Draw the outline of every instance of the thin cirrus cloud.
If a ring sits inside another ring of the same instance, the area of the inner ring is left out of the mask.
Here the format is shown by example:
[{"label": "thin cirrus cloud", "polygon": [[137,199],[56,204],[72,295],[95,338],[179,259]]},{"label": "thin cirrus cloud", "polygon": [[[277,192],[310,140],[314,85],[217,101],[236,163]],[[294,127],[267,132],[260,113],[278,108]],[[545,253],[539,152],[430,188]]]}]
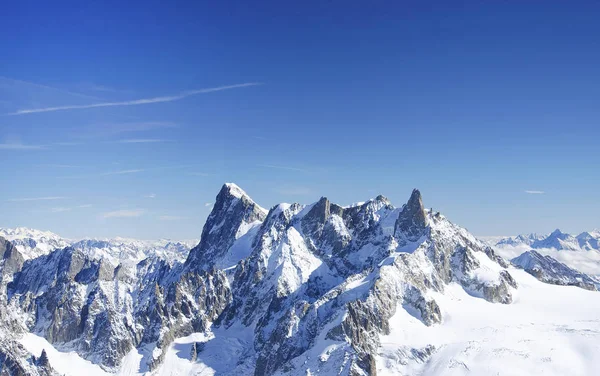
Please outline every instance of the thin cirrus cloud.
[{"label": "thin cirrus cloud", "polygon": [[545,191],[537,190],[525,190],[524,192],[528,194],[545,194]]},{"label": "thin cirrus cloud", "polygon": [[249,83],[246,83],[222,86],[188,91],[175,95],[140,99],[127,101],[111,102],[106,102],[83,105],[70,105],[50,107],[26,109],[19,110],[8,114],[9,115],[23,115],[27,114],[49,112],[71,110],[97,108],[103,107],[126,106],[132,106],[176,101],[195,95],[221,91],[233,89],[260,85],[260,83],[253,82]]},{"label": "thin cirrus cloud", "polygon": [[55,213],[68,212],[73,210],[74,209],[80,209],[89,208],[93,206],[90,204],[82,204],[84,205],[80,205],[73,207],[55,207],[51,209],[51,212]]},{"label": "thin cirrus cloud", "polygon": [[7,89],[12,89],[25,88],[30,91],[30,89],[34,89],[34,91],[44,90],[68,95],[83,98],[99,100],[100,98],[93,96],[88,95],[59,88],[41,84],[23,80],[15,79],[3,76],[0,76],[0,86]]},{"label": "thin cirrus cloud", "polygon": [[18,198],[6,200],[9,202],[21,202],[40,201],[45,201],[60,200],[67,199],[67,197],[61,196],[48,196],[44,197],[24,198]]},{"label": "thin cirrus cloud", "polygon": [[19,143],[0,143],[0,150],[36,150],[45,149],[45,147],[41,145],[35,145]]},{"label": "thin cirrus cloud", "polygon": [[115,218],[133,218],[140,217],[145,214],[145,210],[143,209],[133,209],[129,210],[120,210],[102,213],[102,217],[106,219]]},{"label": "thin cirrus cloud", "polygon": [[149,198],[153,199],[156,198],[157,195],[153,193],[149,194],[142,196],[145,198]]},{"label": "thin cirrus cloud", "polygon": [[65,212],[73,210],[71,209],[73,208],[65,207],[56,207],[51,209],[51,211],[54,213]]},{"label": "thin cirrus cloud", "polygon": [[101,177],[108,176],[117,176],[122,175],[135,174],[143,172],[157,171],[173,169],[186,168],[190,167],[192,165],[175,165],[171,166],[163,166],[143,168],[132,169],[128,169],[92,174],[81,175],[69,176],[64,176],[60,178],[70,179],[85,178]]},{"label": "thin cirrus cloud", "polygon": [[81,175],[65,176],[59,178],[68,179],[91,178],[95,177],[99,177],[114,176],[121,175],[134,174],[146,171],[146,169],[125,169],[127,170],[123,170],[111,171],[102,173],[92,174]]},{"label": "thin cirrus cloud", "polygon": [[107,123],[103,123],[91,124],[86,126],[73,129],[73,136],[85,139],[93,139],[95,140],[102,137],[109,137],[129,133],[134,133],[145,132],[158,129],[170,128],[174,128],[178,127],[178,124],[168,121],[145,121],[141,122],[129,122]]},{"label": "thin cirrus cloud", "polygon": [[127,169],[129,170],[125,170],[113,171],[100,174],[97,176],[104,176],[117,175],[130,174],[137,173],[145,171],[145,169]]},{"label": "thin cirrus cloud", "polygon": [[285,170],[302,172],[306,172],[306,170],[304,169],[299,168],[290,166],[277,165],[267,164],[260,164],[257,166],[265,168],[278,169]]},{"label": "thin cirrus cloud", "polygon": [[57,168],[78,168],[81,167],[77,165],[63,164],[39,164],[38,166],[44,167]]},{"label": "thin cirrus cloud", "polygon": [[164,221],[174,221],[186,219],[187,218],[182,216],[166,215],[161,215],[163,216],[159,216],[158,219]]},{"label": "thin cirrus cloud", "polygon": [[156,143],[171,142],[174,140],[160,139],[126,139],[122,140],[119,140],[115,142],[118,143],[129,144],[146,143]]}]

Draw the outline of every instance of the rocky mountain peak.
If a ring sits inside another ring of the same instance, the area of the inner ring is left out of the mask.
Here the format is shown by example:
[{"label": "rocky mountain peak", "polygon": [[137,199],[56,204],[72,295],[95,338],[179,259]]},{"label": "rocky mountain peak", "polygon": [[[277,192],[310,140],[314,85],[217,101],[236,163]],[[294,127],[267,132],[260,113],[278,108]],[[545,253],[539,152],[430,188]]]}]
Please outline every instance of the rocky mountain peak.
[{"label": "rocky mountain peak", "polygon": [[403,233],[408,240],[415,241],[422,235],[424,230],[428,225],[427,217],[423,203],[421,194],[418,189],[413,189],[412,193],[407,203],[403,208],[396,222],[395,231],[396,234]]},{"label": "rocky mountain peak", "polygon": [[267,211],[258,205],[238,186],[232,183],[224,184],[216,197],[216,201],[203,229],[200,243],[192,249],[185,263],[187,267],[195,266],[205,270],[212,268],[215,264],[227,254],[229,249],[235,241],[247,233],[251,228],[265,220]]},{"label": "rocky mountain peak", "polygon": [[249,195],[242,189],[237,185],[234,183],[224,183],[219,193],[219,195],[224,194],[222,195],[232,196],[240,199],[243,197],[250,199]]},{"label": "rocky mountain peak", "polygon": [[388,198],[382,195],[378,195],[374,200],[377,202],[380,202],[387,205],[391,205],[391,203]]},{"label": "rocky mountain peak", "polygon": [[331,203],[326,197],[322,197],[318,202],[314,204],[314,205],[304,218],[306,220],[312,220],[316,221],[320,223],[324,223],[328,219],[331,214]]}]

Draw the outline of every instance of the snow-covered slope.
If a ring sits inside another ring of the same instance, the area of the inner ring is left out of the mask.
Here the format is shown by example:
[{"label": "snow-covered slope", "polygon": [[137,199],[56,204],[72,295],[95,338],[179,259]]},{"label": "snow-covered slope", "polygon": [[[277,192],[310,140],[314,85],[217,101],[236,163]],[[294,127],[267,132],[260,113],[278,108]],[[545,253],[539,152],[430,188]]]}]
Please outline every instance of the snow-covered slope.
[{"label": "snow-covered slope", "polygon": [[[600,365],[595,355],[600,348],[599,293],[575,287],[546,284],[508,263],[490,247],[439,213],[425,210],[419,190],[414,190],[406,204],[396,209],[384,196],[345,208],[324,198],[310,205],[278,204],[266,212],[235,184],[224,184],[202,232],[202,239],[181,264],[150,256],[133,265],[121,261],[117,266],[105,252],[99,257],[85,248],[66,248],[26,261],[13,251],[8,252],[3,282],[4,300],[0,301],[15,330],[30,334],[16,335],[11,343],[36,355],[44,348],[50,365],[60,373],[186,375],[366,375],[529,374],[536,373],[590,375]],[[560,279],[572,270],[539,264]],[[539,318],[547,308],[553,311]],[[569,308],[585,304],[583,309]]]}]

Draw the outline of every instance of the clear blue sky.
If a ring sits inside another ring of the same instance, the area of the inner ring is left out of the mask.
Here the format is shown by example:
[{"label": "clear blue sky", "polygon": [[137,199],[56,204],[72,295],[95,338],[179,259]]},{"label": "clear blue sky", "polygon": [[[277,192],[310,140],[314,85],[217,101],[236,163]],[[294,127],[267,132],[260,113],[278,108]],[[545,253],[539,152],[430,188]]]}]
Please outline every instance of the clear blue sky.
[{"label": "clear blue sky", "polygon": [[[235,182],[266,208],[280,202],[314,203],[322,194],[343,205],[384,194],[398,207],[407,200],[413,187],[421,188],[425,203],[478,235],[500,235],[527,232],[549,232],[557,227],[574,232],[600,227],[600,123],[600,3],[591,1],[353,2],[177,2],[43,2],[15,1],[4,4],[0,18],[0,227],[24,226],[51,230],[68,237],[109,236],[197,238],[222,182]],[[204,93],[192,92],[209,88],[221,89]],[[258,82],[253,86],[225,87]],[[99,108],[87,105],[112,103]]]}]

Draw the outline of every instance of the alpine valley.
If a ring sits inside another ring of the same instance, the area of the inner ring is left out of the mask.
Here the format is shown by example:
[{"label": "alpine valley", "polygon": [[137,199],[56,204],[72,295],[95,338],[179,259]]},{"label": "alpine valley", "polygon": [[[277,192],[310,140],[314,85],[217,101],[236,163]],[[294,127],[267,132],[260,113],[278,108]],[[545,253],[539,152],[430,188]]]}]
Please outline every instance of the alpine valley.
[{"label": "alpine valley", "polygon": [[557,231],[547,236],[528,235],[489,243],[478,239],[440,214],[424,208],[420,192],[414,189],[407,203],[397,208],[382,195],[362,204],[343,207],[323,198],[311,205],[279,204],[267,210],[257,205],[238,185],[223,184],[198,241],[69,240],[48,232],[20,228],[0,230],[0,375],[355,375],[595,375],[600,368],[600,287],[598,275],[544,251],[598,254],[598,231],[572,236]]}]

